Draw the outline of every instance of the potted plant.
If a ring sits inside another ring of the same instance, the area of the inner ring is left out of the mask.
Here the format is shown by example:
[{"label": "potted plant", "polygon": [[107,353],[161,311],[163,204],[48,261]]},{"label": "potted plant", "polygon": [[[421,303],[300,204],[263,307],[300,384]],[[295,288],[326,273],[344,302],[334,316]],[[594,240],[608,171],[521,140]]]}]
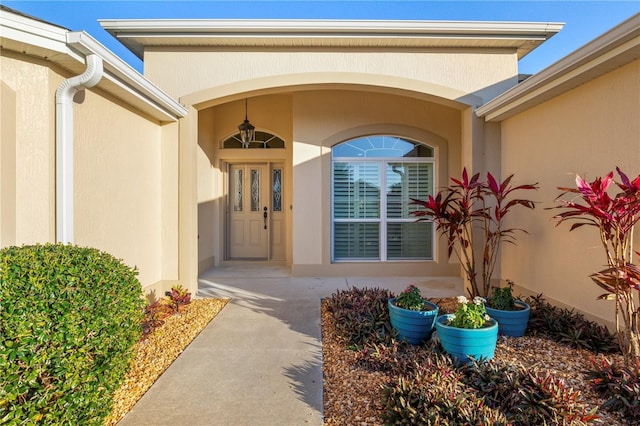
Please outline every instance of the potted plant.
[{"label": "potted plant", "polygon": [[499,334],[508,336],[517,337],[523,336],[526,330],[530,313],[530,305],[523,301],[514,298],[512,291],[513,285],[513,281],[507,280],[507,286],[502,288],[494,287],[491,296],[487,299],[486,310],[488,315],[498,321],[499,327]]},{"label": "potted plant", "polygon": [[388,304],[391,324],[398,333],[399,337],[414,345],[419,344],[424,340],[428,340],[431,336],[433,329],[435,319],[438,313],[438,306],[426,300],[422,297],[419,289],[414,285],[409,285],[405,290],[396,297],[389,299]]},{"label": "potted plant", "polygon": [[496,348],[498,332],[498,322],[487,314],[485,306],[486,300],[478,295],[470,302],[465,296],[458,296],[458,308],[454,314],[441,315],[437,319],[435,325],[442,348],[459,363],[468,363],[472,359],[478,361],[492,359]]},{"label": "potted plant", "polygon": [[[516,231],[527,232],[518,228],[508,228],[505,223],[505,218],[514,206],[520,206],[531,209],[535,207],[534,201],[510,198],[516,191],[537,189],[537,184],[511,186],[512,174],[501,182],[497,181],[491,173],[487,173],[487,181],[481,181],[478,173],[469,178],[465,167],[461,179],[450,178],[454,184],[439,191],[435,197],[431,196],[426,201],[413,199],[411,203],[425,208],[411,213],[421,221],[433,221],[439,234],[447,238],[449,258],[454,252],[464,271],[469,293],[473,297],[479,296],[486,297],[491,286],[491,280],[500,246],[503,241],[515,243],[514,235]],[[481,259],[481,279],[478,278],[477,259]],[[482,256],[475,251],[482,250]]]},{"label": "potted plant", "polygon": [[[640,307],[637,301],[640,297],[640,265],[633,263],[633,254],[634,228],[640,219],[640,174],[632,181],[620,169],[616,168],[620,181],[614,181],[614,172],[609,172],[604,178],[598,177],[592,182],[588,182],[576,174],[576,188],[557,188],[563,191],[557,199],[560,204],[554,208],[565,210],[554,216],[558,225],[565,221],[574,221],[570,232],[585,225],[594,227],[598,230],[601,243],[606,254],[608,268],[590,275],[591,279],[606,292],[598,298],[615,301],[615,322],[618,341],[626,363],[630,364],[635,360],[640,359]],[[621,190],[612,197],[608,192],[613,183]],[[569,198],[563,199],[566,194]]]}]

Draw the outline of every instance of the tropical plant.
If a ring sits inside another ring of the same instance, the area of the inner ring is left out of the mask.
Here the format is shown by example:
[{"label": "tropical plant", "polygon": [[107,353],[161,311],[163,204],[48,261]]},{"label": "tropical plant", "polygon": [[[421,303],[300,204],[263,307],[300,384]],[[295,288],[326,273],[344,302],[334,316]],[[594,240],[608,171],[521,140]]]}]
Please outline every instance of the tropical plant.
[{"label": "tropical plant", "polygon": [[[613,172],[609,172],[604,178],[598,177],[592,182],[588,182],[576,174],[576,188],[557,188],[563,192],[556,200],[561,203],[553,208],[566,210],[554,216],[558,225],[565,221],[573,221],[570,232],[585,225],[596,227],[599,232],[601,242],[606,254],[608,268],[590,275],[591,279],[606,292],[598,299],[615,300],[615,322],[619,345],[627,362],[640,358],[640,305],[637,300],[640,295],[640,267],[632,263],[634,226],[640,219],[640,175],[631,181],[619,168],[615,168],[621,181],[615,182]],[[612,197],[608,191],[613,183],[621,190]],[[565,199],[567,195],[572,198]]]},{"label": "tropical plant", "polygon": [[396,306],[404,309],[416,311],[429,310],[431,309],[431,306],[426,304],[420,292],[420,289],[414,285],[410,285],[396,297],[395,302]]},{"label": "tropical plant", "polygon": [[619,412],[626,418],[630,420],[640,420],[640,359],[636,359],[631,365],[623,366],[610,361],[604,357],[598,360],[591,359],[594,369],[586,372],[586,376],[591,382],[591,388],[607,400],[601,407],[610,411]]},{"label": "tropical plant", "polygon": [[176,313],[179,313],[180,306],[189,304],[191,301],[191,293],[180,285],[179,284],[173,286],[170,291],[166,291],[165,294],[168,304],[173,308]]},{"label": "tropical plant", "polygon": [[390,341],[394,334],[390,321],[389,311],[387,306],[388,300],[394,296],[388,290],[379,288],[354,288],[346,290],[339,290],[324,302],[329,312],[333,317],[337,333],[350,349],[361,350],[366,344],[370,344]]},{"label": "tropical plant", "polygon": [[586,349],[598,353],[610,353],[619,352],[620,349],[615,335],[610,333],[607,327],[587,319],[581,314],[572,309],[561,308],[550,304],[544,299],[542,293],[535,296],[527,297],[524,301],[531,306],[528,330],[528,334],[535,335],[545,335],[554,340],[572,347]]},{"label": "tropical plant", "polygon": [[465,296],[458,296],[457,299],[459,304],[455,314],[452,314],[447,325],[458,328],[477,329],[485,327],[491,319],[486,311],[485,304],[486,300],[484,298],[477,296],[470,302]]},{"label": "tropical plant", "polygon": [[[470,178],[465,167],[461,179],[451,178],[453,184],[437,193],[435,197],[431,196],[426,201],[412,198],[410,203],[424,207],[411,213],[421,221],[433,221],[439,233],[447,239],[449,258],[454,253],[461,264],[470,288],[469,292],[472,297],[488,295],[500,245],[503,241],[516,244],[514,234],[518,231],[527,232],[522,229],[506,227],[505,218],[512,208],[519,205],[531,209],[535,207],[534,202],[526,199],[511,199],[515,191],[537,189],[537,184],[511,186],[512,174],[500,183],[491,173],[487,173],[487,180],[481,182],[479,172]],[[475,253],[480,247],[474,239],[476,229],[481,229],[482,235],[481,280],[478,279],[477,259],[480,255]]]},{"label": "tropical plant", "polygon": [[513,282],[507,279],[507,286],[502,288],[498,287],[493,287],[492,294],[487,300],[487,306],[492,307],[490,308],[501,310],[512,311],[516,309],[515,300],[516,300],[512,294]]}]

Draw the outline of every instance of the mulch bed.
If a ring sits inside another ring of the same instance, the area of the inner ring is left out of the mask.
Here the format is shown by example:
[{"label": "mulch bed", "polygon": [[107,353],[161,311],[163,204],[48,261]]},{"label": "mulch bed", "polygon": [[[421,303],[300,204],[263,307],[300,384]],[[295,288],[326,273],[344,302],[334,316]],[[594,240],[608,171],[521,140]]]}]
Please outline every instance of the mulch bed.
[{"label": "mulch bed", "polygon": [[[392,383],[397,379],[385,372],[373,371],[362,366],[358,361],[358,352],[347,349],[337,336],[332,317],[326,307],[327,300],[322,302],[322,314],[323,366],[324,384],[324,412],[326,425],[379,425],[383,423],[382,416],[384,409],[381,390],[384,385]],[[533,368],[550,371],[556,378],[562,378],[568,387],[581,393],[580,403],[584,404],[588,410],[601,406],[605,401],[591,390],[583,372],[592,368],[590,360],[597,356],[590,351],[572,348],[544,337],[536,336],[526,336],[518,338],[500,336],[498,342],[494,358],[511,363],[518,363]],[[616,425],[630,424],[616,414],[599,409],[600,419],[593,424]],[[455,310],[457,303],[454,298],[450,300],[439,300],[440,309],[446,312]],[[609,360],[618,356],[618,362],[623,362],[620,355],[608,355]],[[423,350],[431,350],[425,345]]]}]

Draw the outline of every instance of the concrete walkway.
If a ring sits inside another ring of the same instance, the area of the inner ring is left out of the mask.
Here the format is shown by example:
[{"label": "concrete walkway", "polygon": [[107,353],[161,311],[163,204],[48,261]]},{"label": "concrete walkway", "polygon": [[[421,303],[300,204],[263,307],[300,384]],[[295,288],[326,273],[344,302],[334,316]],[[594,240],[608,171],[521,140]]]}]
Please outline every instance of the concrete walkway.
[{"label": "concrete walkway", "polygon": [[461,294],[463,285],[457,280],[410,277],[398,278],[292,278],[283,266],[261,263],[229,264],[201,275],[198,297],[230,297],[231,301],[175,361],[120,423],[120,425],[253,425],[323,425],[322,352],[320,321],[320,300],[338,290],[353,287],[383,287],[399,293],[410,283],[418,285],[426,297],[443,297]]}]

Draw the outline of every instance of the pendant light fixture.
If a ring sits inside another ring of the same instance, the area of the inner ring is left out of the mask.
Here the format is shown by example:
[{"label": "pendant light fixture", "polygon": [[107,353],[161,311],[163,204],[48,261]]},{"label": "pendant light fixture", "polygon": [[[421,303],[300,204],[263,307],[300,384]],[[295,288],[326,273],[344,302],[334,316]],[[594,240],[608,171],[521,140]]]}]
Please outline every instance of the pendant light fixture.
[{"label": "pendant light fixture", "polygon": [[249,148],[250,143],[254,141],[255,127],[249,121],[247,117],[247,99],[245,99],[245,118],[244,122],[239,125],[238,127],[240,134],[241,139],[243,148]]}]

